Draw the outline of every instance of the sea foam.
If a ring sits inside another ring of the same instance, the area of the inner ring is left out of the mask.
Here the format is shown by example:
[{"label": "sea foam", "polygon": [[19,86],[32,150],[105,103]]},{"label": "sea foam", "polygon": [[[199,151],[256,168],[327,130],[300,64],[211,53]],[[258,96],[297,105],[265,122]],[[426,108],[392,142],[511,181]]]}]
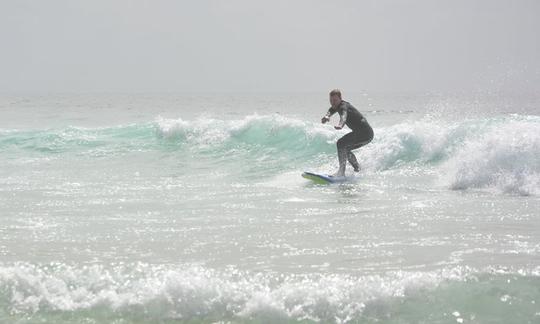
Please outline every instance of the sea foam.
[{"label": "sea foam", "polygon": [[[363,319],[382,320],[393,314],[404,317],[411,311],[417,319],[428,318],[443,319],[458,307],[463,315],[489,319],[492,314],[491,307],[502,307],[500,298],[511,294],[513,298],[509,310],[518,308],[523,319],[532,319],[534,315],[531,302],[540,297],[531,285],[538,283],[538,270],[531,271],[496,269],[475,270],[464,266],[425,272],[411,271],[394,271],[381,274],[367,274],[363,275],[314,273],[285,275],[271,272],[249,272],[230,267],[220,270],[196,266],[171,266],[140,263],[126,264],[74,266],[61,263],[44,264],[16,263],[0,266],[0,318],[20,319],[25,318],[50,320],[59,314],[69,314],[70,319],[78,318],[82,321],[88,314],[99,323],[121,318],[125,321],[145,319],[150,322],[172,320],[197,320],[207,322],[222,320],[249,320],[269,322],[300,321],[335,323],[348,323]],[[481,307],[472,312],[460,303],[468,296],[480,298],[489,311],[485,313]],[[485,293],[489,288],[495,293]]]}]

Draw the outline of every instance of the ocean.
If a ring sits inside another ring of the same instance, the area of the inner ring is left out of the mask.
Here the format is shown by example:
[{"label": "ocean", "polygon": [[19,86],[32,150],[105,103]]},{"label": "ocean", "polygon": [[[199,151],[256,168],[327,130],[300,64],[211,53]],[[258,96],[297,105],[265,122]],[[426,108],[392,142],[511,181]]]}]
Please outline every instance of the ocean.
[{"label": "ocean", "polygon": [[78,94],[0,95],[0,323],[540,323],[540,95],[461,94],[344,94],[367,118],[376,133],[372,143],[355,151],[362,168],[347,184],[317,185],[301,177],[302,171],[331,172],[337,171],[336,140],[348,130],[335,131],[336,116],[327,126],[319,123],[329,106],[326,93],[204,94]]}]

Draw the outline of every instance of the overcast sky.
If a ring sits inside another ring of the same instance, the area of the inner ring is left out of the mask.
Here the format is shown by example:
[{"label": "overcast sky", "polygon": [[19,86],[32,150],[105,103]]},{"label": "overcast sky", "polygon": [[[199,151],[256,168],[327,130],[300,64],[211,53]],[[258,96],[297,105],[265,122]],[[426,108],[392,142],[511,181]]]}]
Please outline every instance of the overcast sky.
[{"label": "overcast sky", "polygon": [[373,1],[215,0],[169,1],[161,0],[50,0],[44,1],[0,0],[0,92],[213,92],[324,91],[336,87],[353,92],[418,92],[485,91],[532,92],[540,90],[540,0],[521,0]]}]

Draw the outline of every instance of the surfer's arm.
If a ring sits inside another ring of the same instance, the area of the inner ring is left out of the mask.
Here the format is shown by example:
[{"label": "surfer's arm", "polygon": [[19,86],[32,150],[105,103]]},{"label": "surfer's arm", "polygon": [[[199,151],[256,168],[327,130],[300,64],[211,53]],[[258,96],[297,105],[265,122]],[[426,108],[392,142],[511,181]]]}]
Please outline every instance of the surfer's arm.
[{"label": "surfer's arm", "polygon": [[337,129],[342,129],[346,123],[347,117],[347,109],[343,109],[341,113],[340,111],[340,120],[337,126],[334,127]]},{"label": "surfer's arm", "polygon": [[336,111],[337,110],[332,107],[331,106],[328,110],[327,114],[323,117],[321,121],[323,124],[329,121],[331,116],[336,112]]}]

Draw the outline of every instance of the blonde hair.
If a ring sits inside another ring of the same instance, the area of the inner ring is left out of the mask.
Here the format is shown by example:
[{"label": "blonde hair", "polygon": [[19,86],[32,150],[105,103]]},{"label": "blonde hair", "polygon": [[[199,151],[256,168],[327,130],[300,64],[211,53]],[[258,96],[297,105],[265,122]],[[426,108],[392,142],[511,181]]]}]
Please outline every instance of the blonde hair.
[{"label": "blonde hair", "polygon": [[330,96],[332,96],[337,95],[341,100],[342,96],[341,91],[338,89],[334,89],[330,92]]}]

